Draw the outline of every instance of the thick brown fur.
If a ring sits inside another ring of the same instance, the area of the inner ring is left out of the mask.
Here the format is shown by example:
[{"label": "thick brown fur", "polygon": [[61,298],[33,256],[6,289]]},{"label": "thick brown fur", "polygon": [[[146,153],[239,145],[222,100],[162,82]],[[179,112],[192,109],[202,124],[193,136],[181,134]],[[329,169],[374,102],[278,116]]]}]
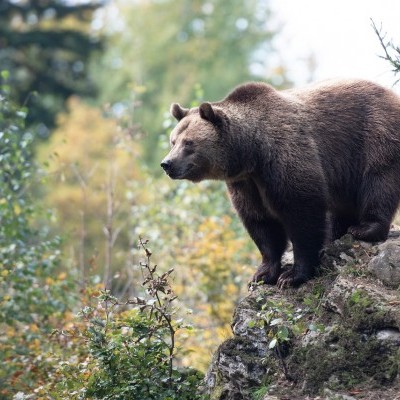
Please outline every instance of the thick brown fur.
[{"label": "thick brown fur", "polygon": [[[196,182],[206,179],[220,179],[226,182],[233,204],[247,230],[261,252],[262,260],[253,280],[281,286],[298,286],[312,277],[319,262],[319,253],[326,240],[334,240],[349,231],[357,239],[368,241],[385,240],[400,198],[400,98],[391,91],[368,81],[350,80],[346,81],[330,81],[300,89],[277,91],[264,83],[249,83],[238,87],[222,101],[202,104],[199,108],[185,109],[174,103],[170,112],[180,121],[171,134],[171,150],[161,165],[172,179],[187,179]],[[287,271],[281,272],[281,258],[289,240],[293,243],[294,267]]]}]

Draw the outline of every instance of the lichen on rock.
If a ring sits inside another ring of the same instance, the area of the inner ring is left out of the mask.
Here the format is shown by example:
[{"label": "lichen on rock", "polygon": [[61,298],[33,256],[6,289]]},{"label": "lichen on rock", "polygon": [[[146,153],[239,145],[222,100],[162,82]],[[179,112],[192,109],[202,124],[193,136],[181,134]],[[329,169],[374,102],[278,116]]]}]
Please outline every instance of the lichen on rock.
[{"label": "lichen on rock", "polygon": [[216,352],[206,378],[206,386],[212,400],[244,400],[289,399],[293,400],[374,399],[389,400],[400,399],[400,281],[395,280],[400,269],[400,234],[393,232],[384,244],[371,244],[355,241],[349,234],[328,246],[322,256],[321,275],[298,289],[281,290],[271,286],[260,286],[240,302],[234,314],[232,325],[233,337],[224,342]]},{"label": "lichen on rock", "polygon": [[379,254],[373,258],[372,258],[367,267],[369,271],[379,279],[386,285],[393,288],[398,288],[400,285],[400,240],[390,240],[378,246]]}]

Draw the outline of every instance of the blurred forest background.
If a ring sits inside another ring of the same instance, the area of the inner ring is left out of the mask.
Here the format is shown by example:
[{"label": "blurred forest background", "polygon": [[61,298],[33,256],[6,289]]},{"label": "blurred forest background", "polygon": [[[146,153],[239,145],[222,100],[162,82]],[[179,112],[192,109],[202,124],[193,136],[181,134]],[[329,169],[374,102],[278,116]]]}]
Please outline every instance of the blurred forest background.
[{"label": "blurred forest background", "polygon": [[[170,180],[161,173],[159,163],[168,148],[168,135],[174,123],[168,113],[170,102],[192,106],[203,100],[218,100],[236,85],[246,80],[265,80],[281,88],[290,85],[273,44],[279,32],[274,26],[268,2],[256,0],[150,0],[95,2],[51,0],[0,0],[0,220],[0,399],[131,398],[145,379],[156,381],[155,366],[134,364],[145,355],[139,348],[145,338],[159,340],[153,350],[163,352],[171,347],[171,341],[157,336],[138,316],[152,301],[138,311],[124,303],[135,297],[135,305],[157,292],[143,289],[143,255],[158,265],[158,275],[171,278],[174,306],[166,321],[168,327],[174,317],[174,360],[178,368],[191,367],[204,371],[216,346],[230,334],[229,324],[235,302],[247,292],[247,284],[258,261],[258,253],[233,213],[223,185],[217,182],[206,182],[198,185]],[[138,347],[136,358],[122,355],[128,346],[126,335],[139,327],[146,332],[129,343]],[[140,376],[133,390],[132,371],[147,367],[152,377]],[[140,398],[186,398],[182,396],[156,397],[149,382]],[[119,364],[131,372],[130,378],[117,371]],[[139,236],[150,241],[138,250]]]}]

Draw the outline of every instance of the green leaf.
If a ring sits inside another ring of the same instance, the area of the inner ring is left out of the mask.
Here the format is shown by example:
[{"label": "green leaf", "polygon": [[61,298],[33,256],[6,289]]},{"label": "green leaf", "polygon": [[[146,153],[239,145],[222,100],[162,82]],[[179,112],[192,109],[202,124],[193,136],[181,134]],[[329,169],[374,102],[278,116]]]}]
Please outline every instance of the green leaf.
[{"label": "green leaf", "polygon": [[309,323],[308,329],[313,332],[322,332],[322,334],[325,330],[325,326],[322,324],[315,324],[311,323],[310,325]]},{"label": "green leaf", "polygon": [[256,325],[256,321],[252,320],[251,319],[248,323],[248,327],[250,328],[254,328]]},{"label": "green leaf", "polygon": [[290,335],[289,329],[285,326],[281,326],[283,327],[280,327],[277,333],[277,337],[282,341],[286,341],[289,340],[289,333]]},{"label": "green leaf", "polygon": [[1,73],[1,77],[6,80],[9,78],[9,74],[10,75],[8,70],[2,70]]}]

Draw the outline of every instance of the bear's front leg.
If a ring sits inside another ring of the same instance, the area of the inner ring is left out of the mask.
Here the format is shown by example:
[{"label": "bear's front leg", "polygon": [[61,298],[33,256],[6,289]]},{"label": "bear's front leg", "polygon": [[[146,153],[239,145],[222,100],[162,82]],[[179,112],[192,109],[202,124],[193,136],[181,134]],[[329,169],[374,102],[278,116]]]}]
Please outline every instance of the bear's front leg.
[{"label": "bear's front leg", "polygon": [[324,200],[319,198],[310,200],[303,207],[297,203],[297,214],[289,212],[291,218],[286,220],[285,226],[293,245],[294,261],[293,267],[281,274],[276,285],[280,288],[291,287],[297,287],[311,279],[315,274],[316,267],[319,265],[320,253],[323,246],[326,234],[326,210]]},{"label": "bear's front leg", "polygon": [[251,281],[254,283],[260,282],[267,284],[275,285],[276,284],[281,273],[281,258],[287,246],[287,236],[285,231],[280,222],[267,216],[255,218],[247,214],[239,214],[246,229],[258,248],[262,256],[262,262],[259,266]]},{"label": "bear's front leg", "polygon": [[281,223],[273,218],[265,217],[260,220],[257,220],[248,218],[243,220],[244,225],[248,231],[251,237],[257,246],[262,256],[262,263],[258,266],[257,270],[253,276],[251,282],[254,283],[260,282],[267,284],[275,285],[276,284],[281,273],[281,258],[287,246],[287,235]]},{"label": "bear's front leg", "polygon": [[262,255],[262,261],[252,279],[252,283],[261,282],[267,284],[276,284],[281,273],[281,258],[287,246],[287,236],[283,225],[276,219],[269,215],[265,207],[264,207],[257,188],[253,181],[249,180],[244,180],[237,182],[227,184],[232,202],[243,224]]}]

